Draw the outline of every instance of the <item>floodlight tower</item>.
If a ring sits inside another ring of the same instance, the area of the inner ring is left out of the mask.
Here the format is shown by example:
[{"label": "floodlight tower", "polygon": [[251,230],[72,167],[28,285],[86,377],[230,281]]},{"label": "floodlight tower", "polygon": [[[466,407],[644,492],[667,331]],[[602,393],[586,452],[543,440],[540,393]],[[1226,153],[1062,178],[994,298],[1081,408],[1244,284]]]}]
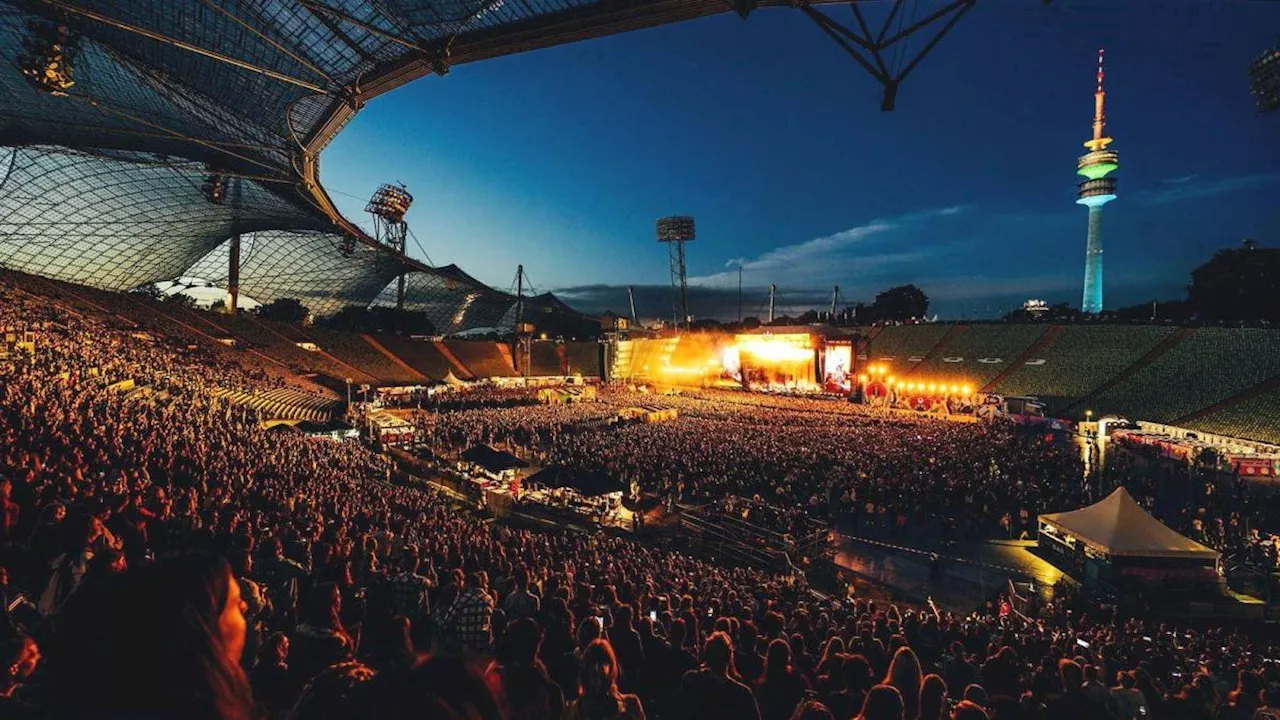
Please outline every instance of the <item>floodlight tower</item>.
[{"label": "floodlight tower", "polygon": [[695,218],[688,216],[672,216],[658,219],[656,223],[657,240],[668,245],[669,251],[669,261],[674,304],[673,313],[676,326],[689,328],[690,318],[687,300],[687,282],[684,243],[695,240],[696,236]]},{"label": "floodlight tower", "polygon": [[1086,179],[1079,183],[1077,203],[1088,207],[1088,234],[1083,297],[1081,309],[1084,313],[1096,314],[1103,310],[1103,252],[1101,226],[1103,206],[1116,198],[1116,178],[1108,176],[1118,168],[1118,155],[1115,151],[1106,149],[1114,140],[1105,136],[1103,68],[1104,50],[1099,49],[1092,139],[1083,144],[1090,151],[1079,158],[1077,173]]},{"label": "floodlight tower", "polygon": [[[380,243],[396,251],[403,257],[406,249],[407,225],[404,218],[413,201],[413,196],[401,185],[382,184],[375,192],[366,206],[365,211],[373,215],[375,239]],[[397,279],[397,309],[404,310],[406,275],[403,268]]]}]

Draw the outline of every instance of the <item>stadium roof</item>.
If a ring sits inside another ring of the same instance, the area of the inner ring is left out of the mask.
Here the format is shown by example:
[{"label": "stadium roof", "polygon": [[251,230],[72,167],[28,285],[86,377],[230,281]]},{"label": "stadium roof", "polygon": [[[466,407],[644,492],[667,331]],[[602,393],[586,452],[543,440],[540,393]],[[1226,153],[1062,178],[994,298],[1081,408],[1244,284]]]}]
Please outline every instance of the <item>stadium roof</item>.
[{"label": "stadium roof", "polygon": [[[185,275],[225,283],[229,237],[243,235],[241,291],[261,302],[293,296],[321,315],[349,305],[386,304],[391,281],[408,267],[408,308],[426,311],[442,333],[482,326],[509,318],[514,297],[488,287],[454,267],[433,268],[380,244],[340,214],[319,182],[319,153],[369,100],[425,75],[446,73],[452,65],[734,10],[745,15],[758,6],[796,6],[787,0],[0,0],[0,166],[0,266],[101,288],[120,291]],[[816,9],[817,0],[800,8],[832,34]],[[962,13],[973,0],[951,2]]]}]

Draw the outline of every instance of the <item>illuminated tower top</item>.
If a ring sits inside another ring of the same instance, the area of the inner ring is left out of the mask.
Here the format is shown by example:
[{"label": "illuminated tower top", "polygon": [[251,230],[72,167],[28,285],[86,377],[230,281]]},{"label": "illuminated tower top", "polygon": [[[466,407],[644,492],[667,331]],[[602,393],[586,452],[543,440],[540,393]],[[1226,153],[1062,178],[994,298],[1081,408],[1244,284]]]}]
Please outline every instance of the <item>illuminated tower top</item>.
[{"label": "illuminated tower top", "polygon": [[1114,139],[1105,135],[1105,99],[1103,62],[1104,58],[1104,49],[1099,49],[1092,138],[1083,144],[1090,151],[1079,158],[1077,174],[1087,179],[1080,184],[1078,203],[1086,205],[1104,204],[1114,198],[1115,180],[1106,176],[1118,169],[1118,155],[1115,151],[1107,149]]},{"label": "illuminated tower top", "polygon": [[1104,49],[1099,49],[1098,54],[1097,85],[1095,93],[1095,111],[1093,123],[1093,139],[1084,143],[1085,147],[1093,151],[1104,150],[1114,139],[1104,136],[1105,120],[1104,107],[1105,103],[1104,76],[1103,64],[1104,60]]}]

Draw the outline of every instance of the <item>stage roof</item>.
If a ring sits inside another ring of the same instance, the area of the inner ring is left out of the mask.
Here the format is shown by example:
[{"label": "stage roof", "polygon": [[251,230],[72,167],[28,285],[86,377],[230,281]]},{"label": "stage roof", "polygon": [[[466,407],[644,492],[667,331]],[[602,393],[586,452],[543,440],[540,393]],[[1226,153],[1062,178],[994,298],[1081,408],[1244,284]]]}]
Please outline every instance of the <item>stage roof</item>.
[{"label": "stage roof", "polygon": [[1215,560],[1219,553],[1172,530],[1147,513],[1132,497],[1124,487],[1119,487],[1108,497],[1090,506],[1073,511],[1041,515],[1039,520],[1063,533],[1077,538],[1094,549],[1115,557],[1179,558],[1201,560]]}]

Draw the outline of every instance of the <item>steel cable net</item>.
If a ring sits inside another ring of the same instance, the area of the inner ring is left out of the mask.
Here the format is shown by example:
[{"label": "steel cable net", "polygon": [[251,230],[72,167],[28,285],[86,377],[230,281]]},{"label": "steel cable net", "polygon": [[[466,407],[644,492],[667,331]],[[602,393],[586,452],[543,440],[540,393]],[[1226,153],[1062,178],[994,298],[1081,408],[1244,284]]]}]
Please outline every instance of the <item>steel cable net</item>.
[{"label": "steel cable net", "polygon": [[129,151],[105,151],[95,154],[63,148],[0,148],[0,266],[110,290],[128,290],[148,282],[175,278],[231,235],[266,228],[317,225],[317,221],[255,183],[231,182],[225,204],[209,204],[202,191],[203,165]]},{"label": "steel cable net", "polygon": [[[727,11],[733,5],[722,0],[0,0],[0,265],[114,291],[182,276],[226,281],[227,240],[242,234],[241,292],[260,301],[294,296],[322,315],[348,304],[385,303],[390,282],[406,265],[409,269],[409,306],[426,312],[442,331],[498,326],[511,317],[515,299],[459,272],[431,268],[379,245],[339,215],[318,183],[317,156],[325,145],[368,100],[425,74],[448,72],[450,65]],[[760,5],[787,4],[786,0],[763,0]]]}]

